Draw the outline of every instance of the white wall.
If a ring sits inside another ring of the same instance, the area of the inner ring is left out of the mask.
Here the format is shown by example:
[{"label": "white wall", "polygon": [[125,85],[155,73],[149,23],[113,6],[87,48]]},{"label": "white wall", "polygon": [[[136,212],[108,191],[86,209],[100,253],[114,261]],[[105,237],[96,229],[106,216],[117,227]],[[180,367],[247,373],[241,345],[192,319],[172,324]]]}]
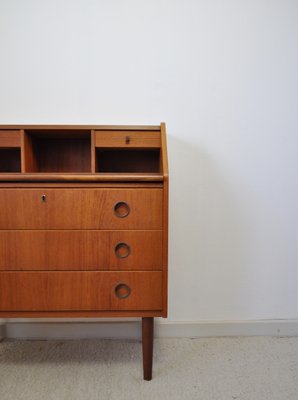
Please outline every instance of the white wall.
[{"label": "white wall", "polygon": [[169,321],[292,319],[298,318],[298,210],[297,203],[298,187],[297,160],[298,130],[297,115],[298,85],[297,72],[298,2],[294,0],[180,0],[125,0],[50,0],[0,0],[0,123],[131,124],[155,124],[165,120],[168,131],[171,194],[170,203]]}]

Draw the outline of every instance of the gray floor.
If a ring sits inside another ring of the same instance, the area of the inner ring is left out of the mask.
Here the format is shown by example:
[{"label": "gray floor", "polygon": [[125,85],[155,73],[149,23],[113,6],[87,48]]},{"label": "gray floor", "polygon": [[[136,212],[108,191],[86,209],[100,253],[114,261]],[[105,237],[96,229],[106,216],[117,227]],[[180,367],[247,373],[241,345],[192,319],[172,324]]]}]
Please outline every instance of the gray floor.
[{"label": "gray floor", "polygon": [[277,400],[298,399],[298,338],[242,337],[238,338],[160,339],[155,339],[153,381],[147,382],[142,380],[142,372],[141,343],[137,341],[121,340],[44,341],[5,341],[0,343],[0,400],[25,400],[102,399],[108,400],[145,399],[163,400],[188,399],[217,400],[240,399],[259,400],[264,399]]}]

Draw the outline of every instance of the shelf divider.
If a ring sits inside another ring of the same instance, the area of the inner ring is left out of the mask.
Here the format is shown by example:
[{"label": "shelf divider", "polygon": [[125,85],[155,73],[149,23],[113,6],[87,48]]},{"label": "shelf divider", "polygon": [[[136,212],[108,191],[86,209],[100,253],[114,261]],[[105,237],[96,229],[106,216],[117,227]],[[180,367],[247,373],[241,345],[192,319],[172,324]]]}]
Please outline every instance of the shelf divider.
[{"label": "shelf divider", "polygon": [[96,162],[97,164],[96,156],[95,139],[95,130],[91,130],[91,173],[95,173],[96,171]]}]

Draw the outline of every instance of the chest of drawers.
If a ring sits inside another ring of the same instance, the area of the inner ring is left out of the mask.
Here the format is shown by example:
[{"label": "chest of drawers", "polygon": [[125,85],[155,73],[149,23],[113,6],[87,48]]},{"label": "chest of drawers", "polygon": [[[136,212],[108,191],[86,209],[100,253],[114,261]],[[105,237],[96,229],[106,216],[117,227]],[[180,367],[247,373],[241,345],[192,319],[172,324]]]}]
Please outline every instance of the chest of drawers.
[{"label": "chest of drawers", "polygon": [[29,317],[142,317],[142,339],[144,379],[150,380],[152,376],[153,336],[154,317],[167,317],[168,173],[165,124],[156,126],[0,126],[0,318]]}]

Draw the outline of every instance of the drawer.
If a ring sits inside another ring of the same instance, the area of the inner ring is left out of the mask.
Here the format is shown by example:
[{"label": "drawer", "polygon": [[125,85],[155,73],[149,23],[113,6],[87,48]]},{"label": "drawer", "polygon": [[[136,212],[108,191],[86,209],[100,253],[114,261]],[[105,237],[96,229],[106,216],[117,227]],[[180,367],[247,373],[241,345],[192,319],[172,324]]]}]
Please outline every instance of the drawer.
[{"label": "drawer", "polygon": [[159,131],[95,131],[95,147],[108,148],[110,147],[115,148],[154,148],[161,148],[161,139]]},{"label": "drawer", "polygon": [[25,189],[0,189],[0,229],[120,229],[136,229],[153,230],[162,228],[162,189],[81,189]]},{"label": "drawer", "polygon": [[1,230],[0,235],[0,270],[110,270],[162,270],[162,231],[94,231],[90,230],[76,231],[63,230],[59,231],[53,230]]},{"label": "drawer", "polygon": [[151,272],[146,271],[136,272],[92,272],[0,272],[0,311],[62,311],[129,310],[162,310],[162,272],[157,271]]},{"label": "drawer", "polygon": [[21,147],[21,140],[20,131],[18,130],[0,130],[0,148],[10,148]]}]

